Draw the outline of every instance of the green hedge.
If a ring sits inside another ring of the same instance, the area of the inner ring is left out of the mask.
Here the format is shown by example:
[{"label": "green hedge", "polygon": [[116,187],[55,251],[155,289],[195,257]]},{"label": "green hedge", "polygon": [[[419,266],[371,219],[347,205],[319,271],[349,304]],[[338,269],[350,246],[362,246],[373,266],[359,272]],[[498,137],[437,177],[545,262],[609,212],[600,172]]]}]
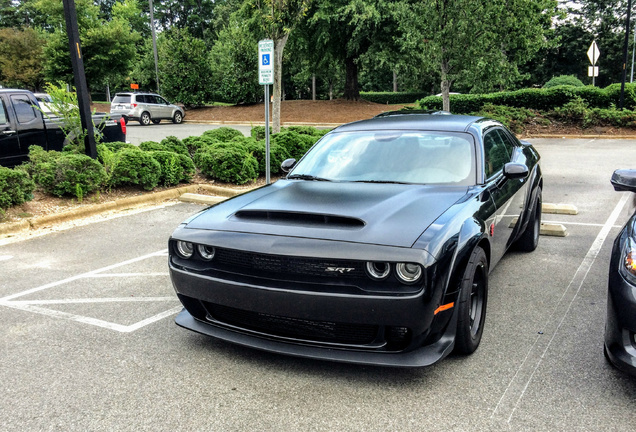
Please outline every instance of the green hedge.
[{"label": "green hedge", "polygon": [[151,151],[150,154],[161,166],[161,173],[159,179],[159,183],[166,186],[176,185],[182,182],[189,182],[193,177],[195,170],[194,164],[191,158],[188,156],[168,151]]},{"label": "green hedge", "polygon": [[241,137],[244,135],[239,131],[229,127],[220,127],[220,128],[208,130],[203,133],[202,138],[209,138],[223,142],[227,142],[237,137]]},{"label": "green hedge", "polygon": [[151,153],[138,150],[126,149],[116,153],[115,152],[110,173],[109,186],[114,187],[128,185],[138,185],[142,187],[146,190],[151,190],[159,184],[161,177],[161,165],[153,157]]},{"label": "green hedge", "polygon": [[239,143],[223,143],[221,144],[203,146],[194,154],[194,162],[197,168],[205,175],[211,178],[230,183],[243,184],[257,179],[258,163],[254,156],[250,153]]},{"label": "green hedge", "polygon": [[26,171],[19,169],[11,169],[4,167],[0,167],[0,209],[6,209],[12,206],[21,204],[34,198],[32,194],[35,188],[35,184],[31,179],[29,175]]},{"label": "green hedge", "polygon": [[361,98],[370,102],[385,104],[408,104],[417,102],[418,100],[426,97],[430,93],[426,92],[360,92]]},{"label": "green hedge", "polygon": [[[591,108],[609,108],[613,105],[618,106],[620,95],[620,84],[613,84],[603,89],[591,86],[579,87],[561,86],[544,89],[525,89],[514,91],[485,94],[450,95],[450,111],[457,114],[465,114],[478,111],[486,104],[501,105],[511,107],[533,109],[543,111],[549,111],[561,107],[577,98],[582,98]],[[442,97],[429,96],[417,101],[417,108],[442,110]],[[628,109],[636,109],[636,84],[626,84],[624,107]]]}]

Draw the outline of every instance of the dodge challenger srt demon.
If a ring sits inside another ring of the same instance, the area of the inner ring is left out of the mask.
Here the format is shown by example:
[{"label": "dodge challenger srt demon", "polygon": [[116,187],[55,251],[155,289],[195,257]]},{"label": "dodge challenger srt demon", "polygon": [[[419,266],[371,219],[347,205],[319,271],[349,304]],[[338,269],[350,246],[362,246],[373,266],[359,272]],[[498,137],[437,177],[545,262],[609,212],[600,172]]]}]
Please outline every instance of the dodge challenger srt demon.
[{"label": "dodge challenger srt demon", "polygon": [[281,167],[289,174],[276,182],[217,204],[189,218],[176,229],[169,240],[169,268],[174,288],[185,309],[175,318],[178,325],[222,340],[267,351],[305,357],[354,363],[409,367],[429,366],[451,353],[470,354],[478,348],[484,327],[488,294],[488,275],[510,246],[529,252],[538,247],[543,180],[537,151],[528,143],[520,142],[504,125],[491,119],[438,112],[389,113],[341,126],[326,134],[298,161],[287,159]]}]

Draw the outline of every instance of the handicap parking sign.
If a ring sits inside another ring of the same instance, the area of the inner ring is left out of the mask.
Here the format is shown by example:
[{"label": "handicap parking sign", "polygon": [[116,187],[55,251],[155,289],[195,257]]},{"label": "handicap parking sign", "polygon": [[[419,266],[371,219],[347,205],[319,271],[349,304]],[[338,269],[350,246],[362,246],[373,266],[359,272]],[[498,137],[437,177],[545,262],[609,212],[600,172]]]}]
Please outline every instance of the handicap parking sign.
[{"label": "handicap parking sign", "polygon": [[270,54],[263,54],[262,57],[262,65],[265,66],[269,65],[270,63]]},{"label": "handicap parking sign", "polygon": [[261,61],[258,63],[259,73],[259,85],[268,85],[273,84],[274,78],[274,66],[273,62],[274,50],[274,42],[271,40],[263,40],[258,42],[258,57]]}]

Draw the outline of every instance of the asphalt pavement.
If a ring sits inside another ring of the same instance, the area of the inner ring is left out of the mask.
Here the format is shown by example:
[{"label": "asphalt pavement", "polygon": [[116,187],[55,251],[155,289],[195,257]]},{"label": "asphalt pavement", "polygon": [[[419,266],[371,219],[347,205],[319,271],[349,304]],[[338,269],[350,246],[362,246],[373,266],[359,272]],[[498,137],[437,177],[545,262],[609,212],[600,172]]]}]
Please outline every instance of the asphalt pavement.
[{"label": "asphalt pavement", "polygon": [[[184,431],[420,431],[424,430],[491,431],[579,431],[636,430],[636,380],[607,365],[602,352],[608,264],[612,241],[627,218],[631,195],[614,192],[609,182],[613,169],[636,167],[635,140],[587,140],[531,139],[541,153],[545,183],[543,201],[576,205],[578,215],[544,215],[544,221],[565,224],[567,237],[541,237],[538,249],[532,253],[509,252],[491,274],[486,326],[480,348],[470,357],[452,356],[427,369],[392,369],[341,364],[280,356],[228,344],[178,328],[173,319],[180,307],[168,277],[166,248],[169,235],[181,221],[204,207],[181,202],[0,246],[0,328],[3,344],[0,354],[0,423],[5,431]],[[131,130],[159,131],[163,126],[129,127],[129,137],[136,136]]]}]

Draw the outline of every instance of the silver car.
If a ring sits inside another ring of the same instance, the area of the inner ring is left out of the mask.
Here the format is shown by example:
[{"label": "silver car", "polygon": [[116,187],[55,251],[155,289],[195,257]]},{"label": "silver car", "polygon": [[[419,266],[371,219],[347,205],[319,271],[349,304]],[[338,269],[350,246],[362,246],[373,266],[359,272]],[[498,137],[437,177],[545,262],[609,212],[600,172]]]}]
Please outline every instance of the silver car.
[{"label": "silver car", "polygon": [[181,123],[185,115],[184,110],[180,107],[170,103],[160,96],[153,93],[147,93],[132,92],[128,93],[117,93],[111,103],[110,114],[120,114],[124,117],[125,121],[134,120],[145,126],[151,123],[158,124],[162,120],[171,120],[176,124]]}]

